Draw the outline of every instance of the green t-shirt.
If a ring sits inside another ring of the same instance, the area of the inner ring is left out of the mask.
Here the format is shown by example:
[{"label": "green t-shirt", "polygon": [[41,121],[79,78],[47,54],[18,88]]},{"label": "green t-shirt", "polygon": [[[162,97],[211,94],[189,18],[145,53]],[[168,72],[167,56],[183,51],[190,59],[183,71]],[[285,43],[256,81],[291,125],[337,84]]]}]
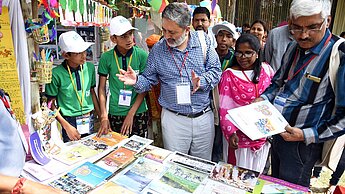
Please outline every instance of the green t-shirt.
[{"label": "green t-shirt", "polygon": [[[61,108],[60,111],[63,116],[79,116],[87,113],[93,110],[94,106],[90,89],[96,86],[95,69],[94,64],[87,62],[81,66],[83,67],[76,70],[70,68],[72,77],[74,85],[73,86],[67,67],[65,60],[62,64],[52,69],[52,79],[51,83],[47,84],[45,88],[46,94],[52,97],[56,97],[58,106]],[[82,91],[84,91],[84,96],[82,109],[74,87],[75,86],[78,91],[78,95],[82,101]],[[78,81],[76,78],[76,73],[78,78]]]},{"label": "green t-shirt", "polygon": [[[116,76],[116,74],[119,74],[119,70],[115,60],[114,49],[112,49],[104,53],[103,53],[100,59],[98,68],[98,72],[100,76],[108,76],[109,82],[110,91],[109,114],[119,116],[123,116],[127,115],[129,110],[136,100],[138,93],[136,93],[133,87],[128,85],[124,86],[124,83],[119,80]],[[132,53],[132,58],[130,66],[137,74],[143,72],[146,66],[147,57],[147,53],[143,50],[136,46],[135,46],[124,56],[117,53],[118,62],[120,68],[123,68],[122,59],[124,57],[126,57],[126,62],[128,67],[130,60],[130,56]],[[119,105],[119,94],[121,89],[129,90],[132,91],[131,106],[125,106]],[[147,106],[145,98],[142,103],[138,108],[137,113],[142,113],[147,111]]]}]

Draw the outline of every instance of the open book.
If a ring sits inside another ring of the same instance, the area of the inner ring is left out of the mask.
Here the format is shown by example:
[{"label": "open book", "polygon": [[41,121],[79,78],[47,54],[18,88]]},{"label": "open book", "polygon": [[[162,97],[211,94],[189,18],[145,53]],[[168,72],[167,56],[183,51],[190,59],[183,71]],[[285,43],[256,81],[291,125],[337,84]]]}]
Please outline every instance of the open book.
[{"label": "open book", "polygon": [[288,123],[279,111],[268,101],[259,101],[261,102],[254,103],[244,106],[229,110],[226,118],[229,120],[240,130],[252,140],[255,140],[266,137],[281,133],[285,131],[285,127],[289,124]]}]

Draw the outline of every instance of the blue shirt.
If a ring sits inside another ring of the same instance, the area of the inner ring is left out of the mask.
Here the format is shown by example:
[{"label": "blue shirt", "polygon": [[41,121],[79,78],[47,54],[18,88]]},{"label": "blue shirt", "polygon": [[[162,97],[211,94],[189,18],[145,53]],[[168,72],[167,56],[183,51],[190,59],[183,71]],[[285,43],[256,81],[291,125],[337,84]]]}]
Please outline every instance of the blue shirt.
[{"label": "blue shirt", "polygon": [[[197,32],[191,31],[186,49],[182,51],[176,48],[170,48],[170,52],[165,39],[162,40],[155,44],[148,57],[147,66],[143,73],[138,76],[137,82],[134,86],[137,92],[141,93],[150,90],[151,85],[156,85],[159,81],[161,84],[161,88],[159,102],[161,106],[167,109],[181,113],[188,114],[200,112],[209,106],[210,102],[210,92],[212,88],[218,84],[221,74],[221,68],[218,56],[214,49],[210,47],[210,41],[207,36],[206,39],[207,50],[205,64],[201,45],[198,36]],[[191,73],[192,69],[200,78],[200,88],[193,94],[191,94],[191,104],[177,104],[176,85],[181,82],[181,79],[190,84],[191,91],[193,87],[191,80]],[[188,51],[188,55],[184,66],[182,69],[182,79],[180,75],[179,67],[180,69]]]},{"label": "blue shirt", "polygon": [[[341,59],[336,80],[337,88],[343,88],[337,90],[336,97],[331,85],[328,72],[328,68],[330,55],[333,46],[338,37],[332,36],[328,28],[321,42],[309,50],[305,51],[298,46],[297,42],[292,42],[288,47],[284,55],[281,68],[276,73],[269,88],[268,87],[261,97],[269,100],[272,102],[277,95],[284,95],[287,100],[282,113],[291,126],[297,127],[303,130],[305,140],[306,144],[322,142],[326,141],[344,134],[345,122],[345,58],[343,53],[341,53]],[[321,78],[320,84],[305,77],[307,72],[313,76]],[[335,105],[335,100],[337,100],[336,114],[332,115],[332,112]],[[302,68],[304,64],[314,56],[315,56],[308,65]],[[297,63],[293,68],[292,64],[297,53],[296,59]],[[328,43],[327,40],[331,35],[332,37]],[[301,69],[299,73],[295,73]],[[295,77],[291,75],[296,74]]]}]

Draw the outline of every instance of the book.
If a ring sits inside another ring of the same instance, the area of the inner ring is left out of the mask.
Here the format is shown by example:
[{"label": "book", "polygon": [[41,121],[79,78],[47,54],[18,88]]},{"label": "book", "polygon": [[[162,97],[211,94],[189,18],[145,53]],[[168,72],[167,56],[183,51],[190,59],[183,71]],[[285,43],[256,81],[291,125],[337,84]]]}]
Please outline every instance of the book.
[{"label": "book", "polygon": [[26,162],[23,168],[24,172],[25,171],[41,182],[51,178],[65,171],[68,167],[69,166],[61,162],[55,160],[51,160],[48,164],[44,165],[41,165],[37,163],[34,161],[30,161]]},{"label": "book", "polygon": [[209,178],[207,178],[197,189],[195,192],[195,193],[202,194],[244,194],[248,193],[247,191],[234,187],[231,186],[217,181],[215,181]]},{"label": "book", "polygon": [[129,137],[119,134],[121,133],[113,132],[108,132],[110,133],[100,136],[102,137],[98,137],[96,136],[92,137],[92,139],[102,144],[105,144],[112,147],[113,146],[114,146],[119,143],[123,140]]},{"label": "book", "polygon": [[193,193],[197,188],[203,181],[207,176],[206,174],[183,167],[176,164],[172,164],[171,166],[164,174],[161,178],[157,180],[157,179],[153,180],[149,185],[149,189],[153,190],[160,193],[162,192],[165,193],[177,194],[182,193]]},{"label": "book", "polygon": [[135,193],[111,181],[108,182],[102,185],[94,190],[89,193],[91,194],[108,194],[112,193],[125,194],[135,194]]},{"label": "book", "polygon": [[137,153],[144,149],[146,147],[154,141],[149,139],[147,139],[136,135],[132,135],[134,136],[130,137],[128,142],[122,146],[128,149],[136,152]]},{"label": "book", "polygon": [[207,174],[211,173],[216,163],[203,159],[195,157],[179,152],[175,152],[172,156],[171,154],[171,158],[169,157],[171,162],[178,164],[191,169],[194,170],[196,170],[203,173],[207,173]]},{"label": "book", "polygon": [[120,175],[115,179],[113,181],[118,184],[123,186],[132,191],[138,193],[142,191],[152,180],[157,178],[162,175],[162,174],[166,169],[162,164],[149,159],[143,158],[138,158],[133,165],[127,167],[127,168],[124,173]]},{"label": "book", "polygon": [[258,187],[260,187],[259,185],[262,184],[260,192],[258,191],[254,192],[254,194],[261,194],[259,193],[266,194],[307,194],[308,192],[308,188],[285,181],[280,179],[264,175],[260,175],[258,182],[258,184],[259,182]]},{"label": "book", "polygon": [[258,139],[263,138],[284,132],[286,127],[288,123],[283,116],[270,102],[265,100],[240,107],[229,110],[227,112],[226,118],[232,122],[233,124],[253,141]]},{"label": "book", "polygon": [[121,147],[112,152],[102,159],[95,164],[111,172],[115,172],[120,168],[122,168],[134,160],[135,158],[134,156],[135,152],[125,148]]},{"label": "book", "polygon": [[97,141],[92,138],[88,138],[88,139],[81,140],[81,142],[80,143],[90,148],[91,149],[96,150],[98,152],[102,152],[108,149],[110,147],[107,144]]},{"label": "book", "polygon": [[76,144],[70,148],[62,151],[58,154],[54,156],[55,159],[60,161],[68,165],[71,165],[75,163],[79,162],[95,155],[98,153],[96,150],[91,149],[88,147],[84,145],[80,144]]},{"label": "book", "polygon": [[163,163],[163,162],[172,152],[168,150],[160,148],[155,146],[150,145],[148,146],[137,155],[141,156],[145,156],[144,157],[158,162]]},{"label": "book", "polygon": [[90,185],[93,187],[95,187],[97,186],[106,180],[106,178],[107,178],[112,175],[112,172],[111,172],[100,167],[94,164],[89,162],[85,162],[85,163],[71,171],[70,173],[76,176],[77,179]]},{"label": "book", "polygon": [[252,192],[254,188],[256,185],[257,179],[258,181],[259,172],[257,172],[246,169],[231,165],[232,164],[217,164],[209,176],[212,179],[229,185],[249,192]]},{"label": "book", "polygon": [[85,194],[94,189],[93,187],[78,180],[76,176],[70,173],[66,173],[68,174],[62,176],[55,180],[49,183],[49,185],[55,188],[60,189],[69,193],[74,194]]}]

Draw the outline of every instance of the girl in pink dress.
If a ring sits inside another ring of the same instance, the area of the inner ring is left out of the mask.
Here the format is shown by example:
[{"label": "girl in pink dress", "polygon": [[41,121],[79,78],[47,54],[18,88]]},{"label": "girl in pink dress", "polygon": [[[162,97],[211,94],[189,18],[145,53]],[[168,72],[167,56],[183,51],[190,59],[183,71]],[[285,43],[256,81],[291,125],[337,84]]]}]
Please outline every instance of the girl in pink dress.
[{"label": "girl in pink dress", "polygon": [[261,46],[258,38],[250,34],[244,34],[236,41],[235,52],[236,59],[233,61],[232,66],[223,72],[219,85],[220,101],[220,106],[219,110],[220,118],[220,125],[225,137],[229,143],[228,163],[235,165],[262,173],[268,156],[270,145],[265,138],[253,141],[239,130],[226,118],[227,110],[250,104],[255,99],[259,97],[270,84],[274,73],[273,69],[267,64],[261,62],[258,54]]}]

